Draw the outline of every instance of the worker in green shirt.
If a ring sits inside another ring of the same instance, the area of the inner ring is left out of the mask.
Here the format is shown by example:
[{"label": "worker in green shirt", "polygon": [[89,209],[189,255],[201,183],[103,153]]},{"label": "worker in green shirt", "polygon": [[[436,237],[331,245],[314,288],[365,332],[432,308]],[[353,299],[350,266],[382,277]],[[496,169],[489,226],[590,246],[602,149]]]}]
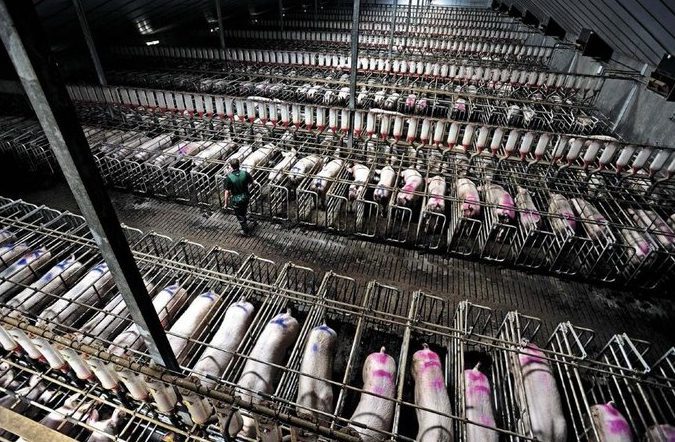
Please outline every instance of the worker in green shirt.
[{"label": "worker in green shirt", "polygon": [[249,172],[240,170],[240,163],[239,159],[235,158],[230,161],[232,172],[227,175],[224,184],[225,189],[224,194],[224,201],[227,203],[229,197],[236,217],[241,226],[242,232],[244,236],[249,236],[258,223],[254,219],[250,226],[247,222],[247,212],[250,195],[249,186],[254,183],[254,179]]}]

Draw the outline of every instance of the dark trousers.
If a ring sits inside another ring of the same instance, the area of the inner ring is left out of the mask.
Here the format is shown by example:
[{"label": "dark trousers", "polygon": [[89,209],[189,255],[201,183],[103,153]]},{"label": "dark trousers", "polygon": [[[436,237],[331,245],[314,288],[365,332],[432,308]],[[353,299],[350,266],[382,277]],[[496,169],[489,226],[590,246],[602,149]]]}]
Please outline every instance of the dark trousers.
[{"label": "dark trousers", "polygon": [[242,231],[247,234],[250,230],[247,222],[247,215],[248,201],[244,202],[233,204],[234,213],[237,219],[241,226]]}]

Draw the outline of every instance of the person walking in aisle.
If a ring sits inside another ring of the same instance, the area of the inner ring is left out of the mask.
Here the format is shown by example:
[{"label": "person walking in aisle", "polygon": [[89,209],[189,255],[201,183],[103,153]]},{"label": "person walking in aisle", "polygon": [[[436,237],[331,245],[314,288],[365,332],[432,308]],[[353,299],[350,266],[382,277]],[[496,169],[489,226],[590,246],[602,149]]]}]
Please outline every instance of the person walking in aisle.
[{"label": "person walking in aisle", "polygon": [[248,205],[250,198],[250,193],[249,186],[254,183],[254,179],[249,172],[240,170],[240,163],[239,159],[235,158],[230,161],[232,172],[227,175],[224,184],[225,189],[224,198],[226,205],[229,197],[236,217],[241,226],[242,232],[244,236],[249,236],[253,230],[258,224],[254,219],[249,226],[247,222],[247,215]]}]

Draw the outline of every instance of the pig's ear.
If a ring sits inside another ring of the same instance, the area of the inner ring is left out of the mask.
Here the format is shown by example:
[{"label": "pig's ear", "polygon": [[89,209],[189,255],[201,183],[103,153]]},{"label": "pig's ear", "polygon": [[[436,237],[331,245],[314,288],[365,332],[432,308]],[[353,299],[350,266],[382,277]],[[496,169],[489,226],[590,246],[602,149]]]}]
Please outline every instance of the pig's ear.
[{"label": "pig's ear", "polygon": [[95,409],[90,412],[89,417],[87,420],[87,424],[91,425],[99,421],[99,414],[97,410]]},{"label": "pig's ear", "polygon": [[376,169],[375,172],[375,174],[380,175],[382,171],[382,169]]}]

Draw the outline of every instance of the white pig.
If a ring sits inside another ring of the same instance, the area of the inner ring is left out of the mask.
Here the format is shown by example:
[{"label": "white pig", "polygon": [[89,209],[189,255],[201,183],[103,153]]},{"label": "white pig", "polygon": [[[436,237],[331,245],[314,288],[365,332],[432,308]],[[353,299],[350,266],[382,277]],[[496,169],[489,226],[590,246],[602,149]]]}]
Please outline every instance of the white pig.
[{"label": "white pig", "polygon": [[574,232],[576,228],[576,222],[574,213],[568,200],[560,194],[552,193],[549,203],[548,211],[553,214],[561,216],[559,217],[553,217],[550,221],[551,225],[555,233],[560,235],[565,234],[571,229]]},{"label": "white pig", "polygon": [[385,204],[388,200],[391,194],[396,176],[396,172],[394,170],[390,165],[386,165],[386,166],[376,172],[379,176],[379,181],[375,189],[373,197],[375,201],[381,204]]},{"label": "white pig", "polygon": [[249,173],[262,163],[277,147],[271,143],[264,146],[249,154],[241,163],[241,170],[248,171]]},{"label": "white pig", "polygon": [[87,442],[108,442],[112,439],[109,437],[118,435],[118,427],[121,421],[121,417],[126,413],[117,407],[113,412],[110,418],[103,420],[99,420],[99,414],[97,410],[92,410],[88,419],[87,424],[95,428],[91,435],[87,440]]},{"label": "white pig", "polygon": [[226,173],[230,173],[232,170],[229,162],[236,158],[240,160],[247,157],[253,150],[252,146],[248,144],[244,144],[234,153],[228,157],[225,161],[226,165],[225,170]]},{"label": "white pig", "polygon": [[289,167],[291,163],[295,161],[296,157],[296,150],[292,149],[291,151],[284,152],[282,155],[283,157],[281,161],[273,167],[269,174],[268,179],[273,182],[281,181],[284,176],[283,172],[285,172]]},{"label": "white pig", "polygon": [[[444,380],[442,365],[438,354],[429,349],[428,344],[423,344],[423,349],[418,351],[413,354],[411,371],[415,384],[414,400],[416,405],[444,414],[451,414],[450,402]],[[452,419],[430,411],[415,409],[419,427],[416,442],[453,442]]]},{"label": "white pig", "polygon": [[445,202],[444,198],[446,187],[446,183],[444,177],[437,175],[427,179],[427,189],[430,196],[429,196],[426,207],[427,211],[439,213],[443,213],[445,210]]},{"label": "white pig", "polygon": [[39,279],[9,300],[6,306],[17,310],[0,309],[1,314],[7,314],[11,317],[17,317],[22,313],[27,314],[39,312],[47,305],[53,302],[55,298],[49,295],[57,296],[64,292],[67,288],[76,278],[83,266],[72,256],[57,264]]},{"label": "white pig", "polygon": [[501,207],[496,207],[491,209],[496,215],[500,222],[509,222],[515,219],[515,204],[510,194],[504,190],[502,186],[491,183],[487,183],[484,188],[487,202],[494,205],[503,206]]},{"label": "white pig", "polygon": [[536,345],[529,342],[517,356],[518,369],[522,372],[522,385],[524,390],[517,397],[527,402],[520,404],[522,411],[528,413],[533,436],[542,441],[563,442],[567,441],[567,426],[563,412],[561,400],[553,373],[548,362],[544,359],[545,355]]},{"label": "white pig", "polygon": [[310,375],[320,379],[308,377],[301,375],[298,384],[298,391],[297,402],[300,406],[297,410],[298,415],[309,415],[320,420],[321,416],[302,408],[306,407],[329,413],[333,410],[333,391],[331,385],[322,379],[331,380],[334,355],[337,338],[336,332],[324,323],[312,329],[307,339],[300,369],[301,373]]},{"label": "white pig", "polygon": [[354,201],[362,193],[363,189],[367,183],[370,169],[362,164],[355,163],[347,170],[354,178],[353,183],[349,185],[348,197],[350,201]]},{"label": "white pig", "polygon": [[460,212],[463,217],[470,218],[476,218],[480,213],[480,197],[476,185],[470,180],[466,178],[459,178],[457,181],[457,198],[461,201]]},{"label": "white pig", "polygon": [[[496,426],[491,398],[492,397],[489,379],[479,370],[480,362],[472,369],[464,370],[464,386],[465,416],[468,420],[488,426],[495,428]],[[466,442],[497,442],[499,439],[499,434],[495,431],[491,429],[468,423],[466,425]]]},{"label": "white pig", "polygon": [[597,440],[595,434],[589,430],[589,439],[598,442],[633,442],[632,432],[629,424],[619,411],[614,406],[612,402],[590,406],[591,418],[594,427],[597,432]]},{"label": "white pig", "polygon": [[[298,321],[292,316],[289,308],[287,312],[276,315],[265,327],[259,337],[244,366],[242,374],[238,381],[237,395],[246,401],[259,403],[261,398],[253,392],[271,394],[274,390],[273,383],[278,372],[278,368],[268,364],[282,364],[287,350],[297,338],[299,331]],[[249,436],[255,434],[255,422],[251,419],[244,416],[244,434]]]},{"label": "white pig", "polygon": [[536,229],[540,227],[542,219],[540,214],[538,211],[528,190],[518,185],[515,200],[516,207],[521,210],[519,213],[519,217],[521,224],[529,229]]},{"label": "white pig", "polygon": [[296,185],[305,175],[313,170],[322,164],[322,160],[320,156],[316,155],[310,155],[300,159],[291,167],[290,172],[290,180]]},{"label": "white pig", "polygon": [[7,229],[3,228],[1,229],[0,230],[0,244],[5,244],[3,243],[8,242],[15,241],[15,237],[13,233]]},{"label": "white pig", "polygon": [[[46,416],[40,420],[40,424],[46,427],[66,435],[74,429],[76,424],[70,421],[72,420],[84,422],[89,417],[90,409],[93,404],[91,402],[85,403],[79,400],[80,393],[75,393],[66,400],[61,406],[50,412]],[[27,442],[24,438],[19,438],[16,442]]]},{"label": "white pig", "polygon": [[36,276],[36,272],[51,259],[51,253],[45,247],[41,247],[30,252],[26,253],[19,259],[0,273],[0,299],[19,288],[18,284],[23,284],[32,283]]},{"label": "white pig", "polygon": [[202,385],[209,387],[216,385],[214,379],[220,378],[233,357],[252,321],[255,308],[251,303],[241,300],[231,305],[226,311],[220,326],[209,343],[209,347],[205,350],[193,368],[194,371],[209,376],[201,379]]},{"label": "white pig", "polygon": [[588,235],[591,239],[596,240],[603,238],[606,233],[607,220],[594,206],[587,201],[581,198],[571,198],[570,201],[585,228]]},{"label": "white pig", "polygon": [[[370,354],[365,361],[362,373],[364,384],[360,400],[350,420],[368,428],[350,425],[350,428],[356,431],[364,442],[382,441],[386,438],[378,431],[391,431],[394,412],[394,402],[388,398],[393,399],[396,391],[396,363],[392,357],[386,353],[383,346],[379,352]],[[373,393],[384,397],[377,397],[367,393]]]},{"label": "white pig", "polygon": [[179,361],[183,358],[183,354],[188,344],[188,339],[199,333],[207,323],[207,317],[210,310],[218,301],[220,296],[210,290],[197,297],[171,327],[167,335],[167,338],[174,353]]},{"label": "white pig", "polygon": [[7,268],[15,260],[20,256],[28,251],[29,247],[24,243],[11,243],[0,246],[0,270]]},{"label": "white pig", "polygon": [[310,189],[311,189],[322,195],[326,193],[332,182],[331,180],[336,177],[342,166],[344,161],[339,159],[335,159],[330,161],[321,169],[313,180]]},{"label": "white pig", "polygon": [[38,318],[37,325],[43,327],[49,324],[58,324],[66,326],[72,325],[76,321],[80,319],[83,312],[87,310],[86,305],[97,305],[104,301],[103,296],[107,294],[113,285],[112,277],[105,263],[101,263],[88,272],[78,283],[67,292],[55,303],[42,312]]},{"label": "white pig", "polygon": [[672,425],[666,424],[656,425],[649,427],[643,437],[645,442],[672,442],[675,438],[675,429]]},{"label": "white pig", "polygon": [[423,179],[420,173],[416,169],[410,168],[401,172],[404,184],[401,190],[398,192],[396,200],[399,206],[409,206],[413,201],[419,197],[419,196],[414,193],[422,190]]}]

